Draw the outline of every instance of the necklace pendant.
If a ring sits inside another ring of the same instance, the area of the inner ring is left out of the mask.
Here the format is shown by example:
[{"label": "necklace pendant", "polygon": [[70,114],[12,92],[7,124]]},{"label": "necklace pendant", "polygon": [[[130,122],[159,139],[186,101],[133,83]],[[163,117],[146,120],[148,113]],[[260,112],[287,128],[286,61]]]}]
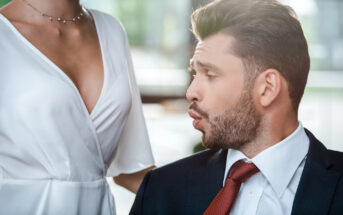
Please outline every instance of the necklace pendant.
[{"label": "necklace pendant", "polygon": [[59,22],[62,20],[59,16],[57,19],[58,23]]},{"label": "necklace pendant", "polygon": [[64,24],[68,23],[67,22],[64,18],[63,23]]},{"label": "necklace pendant", "polygon": [[49,18],[50,21],[53,21],[53,17],[51,15]]}]

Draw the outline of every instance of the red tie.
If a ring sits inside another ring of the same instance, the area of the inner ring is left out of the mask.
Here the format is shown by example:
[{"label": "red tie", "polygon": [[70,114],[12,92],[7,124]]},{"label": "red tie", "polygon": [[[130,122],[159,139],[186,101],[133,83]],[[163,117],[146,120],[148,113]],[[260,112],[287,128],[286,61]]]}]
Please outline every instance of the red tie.
[{"label": "red tie", "polygon": [[238,161],[233,164],[230,170],[229,176],[224,186],[218,193],[204,213],[203,215],[225,215],[229,214],[235,200],[240,189],[241,183],[245,182],[247,179],[259,171],[259,169],[252,163],[246,163],[242,161]]}]

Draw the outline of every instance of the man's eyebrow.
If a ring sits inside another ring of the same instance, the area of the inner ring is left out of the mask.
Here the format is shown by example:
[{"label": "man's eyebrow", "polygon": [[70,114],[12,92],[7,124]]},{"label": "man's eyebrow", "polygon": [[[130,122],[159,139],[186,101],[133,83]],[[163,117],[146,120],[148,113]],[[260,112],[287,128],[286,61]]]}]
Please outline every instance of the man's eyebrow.
[{"label": "man's eyebrow", "polygon": [[197,61],[195,62],[197,66],[208,69],[213,70],[219,70],[219,68],[213,64],[209,63],[199,62],[201,61]]},{"label": "man's eyebrow", "polygon": [[187,69],[190,72],[194,72],[194,65],[197,65],[199,67],[204,68],[215,71],[218,71],[219,69],[218,67],[210,63],[204,63],[199,61],[195,61],[191,60],[189,65]]}]

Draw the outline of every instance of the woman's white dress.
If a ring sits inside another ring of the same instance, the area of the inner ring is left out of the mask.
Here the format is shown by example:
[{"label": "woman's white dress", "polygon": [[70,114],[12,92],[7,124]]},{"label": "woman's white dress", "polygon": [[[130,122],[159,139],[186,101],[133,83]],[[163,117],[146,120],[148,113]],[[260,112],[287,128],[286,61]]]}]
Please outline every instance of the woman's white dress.
[{"label": "woman's white dress", "polygon": [[11,23],[0,13],[0,214],[50,214],[55,215],[82,214],[115,214],[115,207],[113,198],[105,178],[107,176],[116,176],[122,173],[131,173],[152,166],[154,162],[151,150],[141,106],[141,102],[133,72],[132,64],[126,35],[121,25],[115,18],[95,10],[91,10],[96,26],[101,48],[104,67],[104,82],[100,97],[91,113],[89,114],[77,88],[65,73],[21,35]]}]

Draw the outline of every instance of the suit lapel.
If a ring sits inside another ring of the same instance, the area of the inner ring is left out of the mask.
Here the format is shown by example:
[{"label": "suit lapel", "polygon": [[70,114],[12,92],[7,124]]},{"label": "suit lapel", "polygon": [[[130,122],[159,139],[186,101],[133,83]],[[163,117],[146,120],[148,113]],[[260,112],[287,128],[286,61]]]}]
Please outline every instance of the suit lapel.
[{"label": "suit lapel", "polygon": [[191,211],[187,214],[202,214],[222,187],[223,186],[223,182],[226,163],[227,150],[219,150],[209,158],[208,156],[205,166],[200,166],[189,173],[188,178],[188,193],[187,191],[188,198],[188,202],[191,206]]},{"label": "suit lapel", "polygon": [[332,198],[334,194],[337,183],[341,175],[342,174],[331,169],[332,165],[327,149],[307,130],[305,130],[310,140],[310,147],[306,162],[295,197],[292,210],[292,215],[315,214],[322,214],[320,215],[328,214],[330,207]]}]

